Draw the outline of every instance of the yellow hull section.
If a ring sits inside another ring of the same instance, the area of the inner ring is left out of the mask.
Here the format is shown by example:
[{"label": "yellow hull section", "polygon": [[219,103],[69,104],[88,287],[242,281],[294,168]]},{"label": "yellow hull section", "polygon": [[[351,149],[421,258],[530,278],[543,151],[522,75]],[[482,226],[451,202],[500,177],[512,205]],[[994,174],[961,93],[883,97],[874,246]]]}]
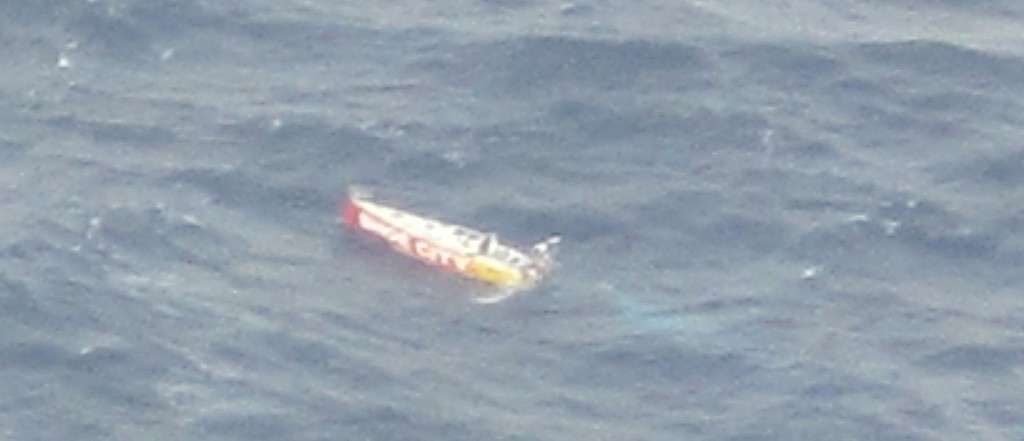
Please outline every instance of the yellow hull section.
[{"label": "yellow hull section", "polygon": [[465,271],[469,276],[485,282],[497,285],[510,286],[517,285],[523,282],[524,278],[522,272],[518,269],[504,264],[496,260],[482,256],[475,256],[469,263]]}]

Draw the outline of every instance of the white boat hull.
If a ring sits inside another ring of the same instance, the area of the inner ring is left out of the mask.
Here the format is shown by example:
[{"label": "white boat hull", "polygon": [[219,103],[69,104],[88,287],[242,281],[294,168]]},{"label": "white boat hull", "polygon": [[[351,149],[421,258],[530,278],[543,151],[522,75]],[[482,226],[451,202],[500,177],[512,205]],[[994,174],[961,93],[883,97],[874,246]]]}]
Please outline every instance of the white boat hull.
[{"label": "white boat hull", "polygon": [[350,193],[343,205],[341,215],[342,221],[354,229],[379,238],[387,242],[397,251],[429,265],[447,270],[466,277],[501,287],[526,287],[533,286],[549,273],[553,263],[547,250],[549,245],[557,242],[557,238],[546,241],[528,252],[497,242],[492,236],[463,226],[439,221],[377,203],[357,194]]}]

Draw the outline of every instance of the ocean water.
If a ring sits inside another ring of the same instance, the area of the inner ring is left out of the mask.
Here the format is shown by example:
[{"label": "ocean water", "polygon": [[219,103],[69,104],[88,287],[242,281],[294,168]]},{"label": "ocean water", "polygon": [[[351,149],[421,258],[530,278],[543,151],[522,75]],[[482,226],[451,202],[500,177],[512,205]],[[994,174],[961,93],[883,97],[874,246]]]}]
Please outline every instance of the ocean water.
[{"label": "ocean water", "polygon": [[[6,0],[0,4],[0,187],[0,439],[9,440],[776,440],[1024,440],[1024,101],[1024,5],[1012,0],[962,1],[613,1],[460,0],[373,2],[314,0]],[[426,214],[499,232],[510,241],[527,243],[557,232],[565,237],[556,274],[537,289],[491,306],[473,301],[481,287],[411,262],[337,225],[338,203],[350,184],[372,186],[381,198]]]}]

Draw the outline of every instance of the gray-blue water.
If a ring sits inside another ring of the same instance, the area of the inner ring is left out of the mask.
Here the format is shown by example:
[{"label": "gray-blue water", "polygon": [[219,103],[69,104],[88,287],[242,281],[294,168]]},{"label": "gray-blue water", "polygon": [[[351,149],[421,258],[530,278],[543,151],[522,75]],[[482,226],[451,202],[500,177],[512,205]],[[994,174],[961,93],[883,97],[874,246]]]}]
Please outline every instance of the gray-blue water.
[{"label": "gray-blue water", "polygon": [[[355,2],[335,0],[5,0],[0,7],[0,318],[0,439],[19,440],[1023,440],[1024,436],[1024,7],[1019,1],[685,0],[606,1],[466,0]],[[557,274],[538,289],[493,306],[473,302],[476,286],[409,261],[338,226],[337,206],[349,184],[370,185],[386,200],[444,219],[493,230],[523,244],[558,232],[566,237]]]}]

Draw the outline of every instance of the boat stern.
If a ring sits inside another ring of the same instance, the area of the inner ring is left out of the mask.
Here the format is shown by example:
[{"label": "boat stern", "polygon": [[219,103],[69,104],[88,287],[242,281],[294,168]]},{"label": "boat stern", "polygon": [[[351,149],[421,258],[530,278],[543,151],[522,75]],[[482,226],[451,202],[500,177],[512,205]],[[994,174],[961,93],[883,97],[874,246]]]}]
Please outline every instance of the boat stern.
[{"label": "boat stern", "polygon": [[340,220],[345,224],[354,227],[359,227],[359,215],[363,210],[362,205],[363,201],[369,197],[369,191],[359,186],[354,186],[347,189],[346,197],[342,204],[340,212]]},{"label": "boat stern", "polygon": [[340,215],[340,219],[343,223],[352,227],[358,227],[358,220],[360,209],[356,201],[351,196],[346,198],[342,205]]}]

